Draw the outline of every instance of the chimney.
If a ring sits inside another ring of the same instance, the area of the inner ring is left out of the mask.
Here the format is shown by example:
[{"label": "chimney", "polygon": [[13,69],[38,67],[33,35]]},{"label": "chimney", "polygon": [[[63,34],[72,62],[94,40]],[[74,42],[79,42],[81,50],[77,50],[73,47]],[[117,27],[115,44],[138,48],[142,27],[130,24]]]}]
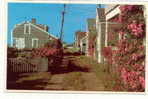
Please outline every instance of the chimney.
[{"label": "chimney", "polygon": [[36,18],[32,18],[32,22],[30,23],[36,24]]}]

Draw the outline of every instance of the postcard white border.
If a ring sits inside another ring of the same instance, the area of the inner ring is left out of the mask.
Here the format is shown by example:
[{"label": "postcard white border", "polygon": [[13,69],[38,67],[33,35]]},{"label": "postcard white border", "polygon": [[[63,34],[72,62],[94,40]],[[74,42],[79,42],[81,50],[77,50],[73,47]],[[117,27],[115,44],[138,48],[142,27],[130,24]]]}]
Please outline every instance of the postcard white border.
[{"label": "postcard white border", "polygon": [[[3,30],[4,34],[3,33],[4,37],[4,46],[5,44],[4,49],[4,65],[3,63],[4,67],[4,86],[3,90],[4,92],[19,93],[17,92],[26,93],[35,93],[33,92],[38,93],[61,93],[63,94],[68,93],[72,94],[70,93],[86,94],[91,93],[96,94],[100,93],[100,94],[104,93],[111,94],[138,94],[142,95],[147,93],[148,91],[147,82],[148,72],[146,72],[146,91],[144,92],[116,92],[102,91],[98,91],[100,92],[96,91],[57,91],[41,90],[7,90],[6,87],[6,71],[7,61],[6,63],[7,55],[7,29],[8,23],[7,25],[8,18],[7,20],[8,14],[8,3],[18,2],[19,3],[61,3],[72,4],[70,3],[75,4],[128,4],[145,5],[147,7],[146,14],[147,12],[148,14],[148,7],[148,2],[129,2],[131,1],[123,2],[113,2],[97,1],[69,1],[65,0],[61,1],[61,0],[60,1],[52,0],[48,1],[50,0],[41,0],[43,1],[35,0],[30,1],[28,0],[6,0],[4,3],[4,13],[3,13],[5,17],[3,17],[4,21],[2,21],[4,25],[4,32]],[[147,14],[146,27],[146,46],[148,43],[148,24],[147,26],[148,22],[148,15]],[[147,51],[148,47],[147,45],[146,48],[146,71],[148,70],[148,66],[147,68],[148,62],[148,55],[147,57],[148,49]]]}]

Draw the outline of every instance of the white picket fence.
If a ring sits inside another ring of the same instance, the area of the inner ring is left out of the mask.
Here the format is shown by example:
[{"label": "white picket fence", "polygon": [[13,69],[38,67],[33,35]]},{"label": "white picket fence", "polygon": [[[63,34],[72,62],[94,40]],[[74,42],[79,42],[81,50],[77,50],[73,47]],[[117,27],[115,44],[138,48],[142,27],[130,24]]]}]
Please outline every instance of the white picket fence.
[{"label": "white picket fence", "polygon": [[34,65],[30,63],[25,62],[27,63],[21,61],[17,59],[8,59],[8,62],[7,67],[9,71],[14,72],[37,72],[38,70],[38,69],[37,65]]}]

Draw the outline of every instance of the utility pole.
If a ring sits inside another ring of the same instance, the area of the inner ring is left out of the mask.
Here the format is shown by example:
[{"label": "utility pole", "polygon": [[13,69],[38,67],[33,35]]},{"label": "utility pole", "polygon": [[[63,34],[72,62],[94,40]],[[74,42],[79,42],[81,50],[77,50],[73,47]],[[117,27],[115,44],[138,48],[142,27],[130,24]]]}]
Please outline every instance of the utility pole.
[{"label": "utility pole", "polygon": [[64,20],[64,16],[66,12],[65,13],[66,4],[64,4],[64,10],[62,12],[62,20],[60,33],[60,40],[62,44],[63,34],[63,30]]}]

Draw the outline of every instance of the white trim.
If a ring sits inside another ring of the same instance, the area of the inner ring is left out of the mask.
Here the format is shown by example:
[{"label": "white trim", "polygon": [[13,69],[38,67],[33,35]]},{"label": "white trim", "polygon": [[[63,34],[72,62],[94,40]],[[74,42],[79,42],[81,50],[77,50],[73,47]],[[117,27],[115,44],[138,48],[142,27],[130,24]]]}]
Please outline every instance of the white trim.
[{"label": "white trim", "polygon": [[47,32],[43,29],[42,29],[35,25],[31,23],[29,24],[31,25],[43,32],[44,32],[56,39],[58,39],[58,38],[48,32]]},{"label": "white trim", "polygon": [[118,7],[117,7],[107,14],[106,15],[106,20],[108,20],[115,16],[116,15],[121,13],[119,6],[120,7],[119,5]]},{"label": "white trim", "polygon": [[102,60],[101,51],[102,46],[101,45],[102,41],[101,43],[102,37],[101,26],[102,24],[98,22],[97,25],[98,25],[97,32],[98,36],[97,37],[97,46],[98,56],[98,60],[97,60],[100,64]]},{"label": "white trim", "polygon": [[39,43],[39,39],[37,38],[32,38],[32,48],[34,48],[34,47],[33,43],[34,45],[33,41],[36,40],[37,40],[37,45],[36,49],[37,48],[39,44],[38,43]]},{"label": "white trim", "polygon": [[31,27],[29,22],[29,34],[31,34]]},{"label": "white trim", "polygon": [[108,43],[108,32],[107,34],[108,30],[108,22],[106,20],[106,27],[105,40],[105,47],[107,47]]},{"label": "white trim", "polygon": [[[16,45],[15,46],[13,46],[13,42],[12,45],[13,47],[16,47],[17,49],[22,49],[25,48],[25,38],[19,37],[18,38],[17,37],[13,37],[12,42],[14,39],[16,39]],[[23,42],[22,42],[23,41]],[[21,44],[20,44],[21,43]],[[22,44],[23,43],[23,44]]]},{"label": "white trim", "polygon": [[[31,25],[40,30],[46,33],[52,37],[56,39],[59,39],[45,30],[43,29],[42,29],[35,25],[31,23],[30,23],[27,21],[28,24],[30,24],[30,31],[31,29]],[[23,24],[25,25],[25,23],[26,22],[21,22],[23,23],[17,24],[15,25],[13,29],[13,30],[19,26]],[[25,27],[24,25],[24,35],[25,33]],[[31,35],[31,32],[30,33]]]},{"label": "white trim", "polygon": [[10,44],[13,48],[13,30],[12,28],[11,35],[11,44]]}]

